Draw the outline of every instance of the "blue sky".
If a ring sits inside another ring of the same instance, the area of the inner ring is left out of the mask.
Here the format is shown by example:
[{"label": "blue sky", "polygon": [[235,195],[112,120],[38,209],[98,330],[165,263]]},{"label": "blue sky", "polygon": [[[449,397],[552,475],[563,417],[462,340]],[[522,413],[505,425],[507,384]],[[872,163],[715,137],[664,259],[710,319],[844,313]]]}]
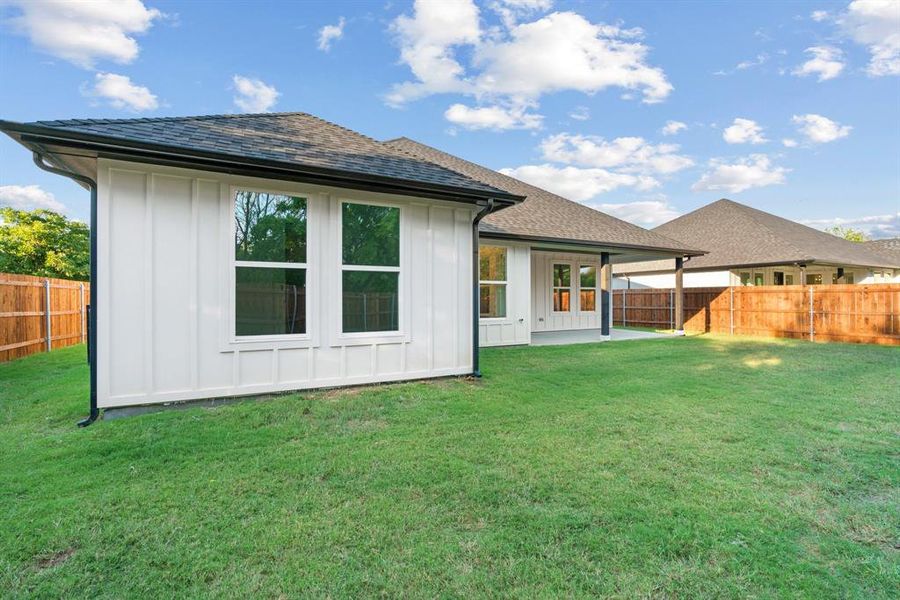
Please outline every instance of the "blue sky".
[{"label": "blue sky", "polygon": [[[306,111],[379,139],[406,136],[532,182],[641,225],[654,225],[723,197],[819,227],[835,223],[864,228],[876,237],[900,236],[900,2],[582,2],[543,0],[412,2],[248,2],[99,1],[72,5],[62,0],[0,1],[0,118],[18,121],[65,118],[128,118],[256,111]],[[60,207],[75,218],[87,218],[87,194],[71,183],[35,169],[27,152],[5,137],[0,142],[0,204]]]}]

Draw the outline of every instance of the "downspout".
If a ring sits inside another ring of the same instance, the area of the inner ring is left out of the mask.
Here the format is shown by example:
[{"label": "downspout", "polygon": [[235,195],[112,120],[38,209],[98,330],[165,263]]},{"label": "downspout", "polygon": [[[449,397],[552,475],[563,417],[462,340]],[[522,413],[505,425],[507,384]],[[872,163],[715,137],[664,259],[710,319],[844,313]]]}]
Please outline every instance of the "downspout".
[{"label": "downspout", "polygon": [[472,365],[472,376],[478,378],[482,376],[479,365],[479,334],[480,312],[480,275],[479,252],[479,224],[482,219],[494,211],[494,199],[490,198],[484,208],[477,213],[473,221],[472,240],[473,296],[473,322],[472,326],[473,330]]},{"label": "downspout", "polygon": [[71,179],[88,186],[91,192],[90,209],[90,307],[88,319],[88,352],[90,387],[90,402],[89,415],[76,423],[80,427],[90,426],[99,416],[99,410],[97,406],[97,299],[98,295],[97,280],[97,182],[88,177],[53,167],[44,162],[44,157],[39,151],[33,151],[33,160],[35,165],[42,170]]}]

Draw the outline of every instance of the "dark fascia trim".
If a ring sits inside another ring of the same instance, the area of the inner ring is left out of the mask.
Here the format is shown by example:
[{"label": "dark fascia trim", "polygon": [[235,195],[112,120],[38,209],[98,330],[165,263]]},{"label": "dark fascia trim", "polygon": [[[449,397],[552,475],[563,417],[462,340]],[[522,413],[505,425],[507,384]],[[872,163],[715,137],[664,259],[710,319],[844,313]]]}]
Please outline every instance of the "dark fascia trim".
[{"label": "dark fascia trim", "polygon": [[[484,231],[480,235],[484,238],[518,241],[561,244],[586,246],[593,248],[620,248],[632,250],[638,250],[659,251],[672,253],[673,257],[677,255],[687,257],[706,255],[706,251],[680,248],[671,248],[656,246],[650,246],[617,242],[602,242],[541,236],[535,236]],[[655,260],[666,260],[664,259],[651,259]]]},{"label": "dark fascia trim", "polygon": [[524,197],[501,191],[484,191],[332,169],[237,156],[224,153],[209,152],[84,133],[0,120],[0,131],[19,134],[21,142],[45,145],[56,145],[97,152],[99,156],[149,163],[198,168],[220,172],[297,181],[370,191],[377,191],[469,203],[477,203],[490,199],[510,205],[524,201]]},{"label": "dark fascia trim", "polygon": [[[893,268],[888,266],[861,265],[847,262],[839,263],[832,261],[822,261],[811,258],[800,260],[786,260],[773,262],[718,265],[689,268],[686,264],[683,270],[695,272],[708,272],[725,270],[776,267],[801,267],[813,265],[842,267],[841,266],[868,268]],[[617,275],[644,275],[666,273],[673,271],[674,267],[670,269],[662,269],[631,271],[627,270],[628,262],[616,266],[624,269],[617,272]]]}]

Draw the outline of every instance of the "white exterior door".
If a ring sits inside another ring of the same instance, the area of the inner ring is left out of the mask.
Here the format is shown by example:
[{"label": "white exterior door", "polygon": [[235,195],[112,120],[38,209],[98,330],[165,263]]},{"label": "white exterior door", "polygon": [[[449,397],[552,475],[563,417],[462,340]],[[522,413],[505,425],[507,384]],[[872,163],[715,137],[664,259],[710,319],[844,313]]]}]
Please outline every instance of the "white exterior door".
[{"label": "white exterior door", "polygon": [[600,262],[598,256],[561,253],[536,252],[532,253],[532,331],[553,331],[575,329],[599,329],[601,325],[600,300]]}]

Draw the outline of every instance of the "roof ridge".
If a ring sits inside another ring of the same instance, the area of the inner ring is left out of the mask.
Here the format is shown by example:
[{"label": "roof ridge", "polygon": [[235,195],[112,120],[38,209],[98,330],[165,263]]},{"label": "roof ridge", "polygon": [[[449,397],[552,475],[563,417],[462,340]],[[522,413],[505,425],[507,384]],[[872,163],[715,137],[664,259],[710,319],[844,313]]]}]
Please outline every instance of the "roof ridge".
[{"label": "roof ridge", "polygon": [[243,113],[224,113],[209,115],[196,115],[153,117],[121,118],[108,119],[104,118],[71,119],[51,120],[41,120],[32,122],[41,124],[56,123],[64,125],[81,124],[89,123],[94,124],[148,123],[156,122],[191,121],[201,121],[226,118],[251,118],[293,116],[297,115],[314,116],[301,111],[283,111],[281,112]]}]

